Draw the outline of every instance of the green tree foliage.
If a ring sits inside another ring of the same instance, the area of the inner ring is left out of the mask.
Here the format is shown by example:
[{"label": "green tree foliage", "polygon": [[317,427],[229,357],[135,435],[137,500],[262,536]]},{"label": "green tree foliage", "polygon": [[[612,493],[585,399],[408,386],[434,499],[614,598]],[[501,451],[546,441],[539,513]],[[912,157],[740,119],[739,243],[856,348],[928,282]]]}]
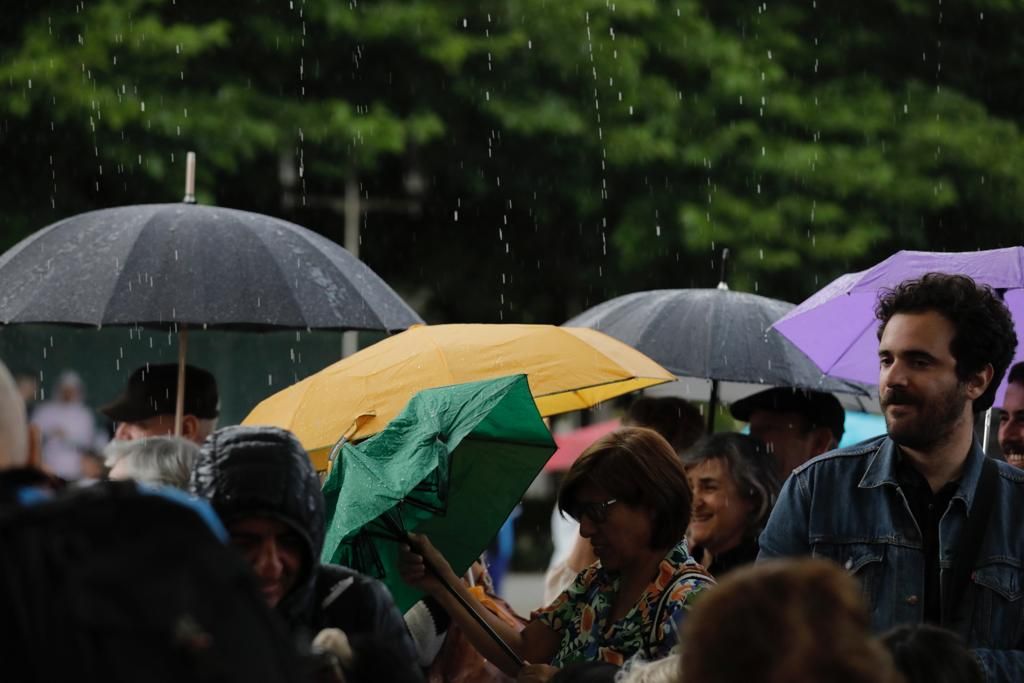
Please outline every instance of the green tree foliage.
[{"label": "green tree foliage", "polygon": [[363,220],[362,257],[432,320],[560,322],[577,310],[630,290],[715,285],[722,248],[731,249],[730,285],[796,301],[842,272],[865,267],[899,249],[976,249],[1021,242],[1017,205],[1024,189],[1020,124],[1024,100],[1017,76],[1024,61],[1024,7],[1000,0],[942,3],[926,0],[768,2],[619,0],[390,1],[280,0],[238,4],[215,0],[91,0],[73,5],[44,1],[9,10],[0,31],[0,128],[6,171],[3,247],[51,221],[88,209],[137,202],[175,201],[181,194],[184,151],[198,150],[200,200],[280,215],[342,240],[339,208],[347,180],[356,179],[370,209]]}]

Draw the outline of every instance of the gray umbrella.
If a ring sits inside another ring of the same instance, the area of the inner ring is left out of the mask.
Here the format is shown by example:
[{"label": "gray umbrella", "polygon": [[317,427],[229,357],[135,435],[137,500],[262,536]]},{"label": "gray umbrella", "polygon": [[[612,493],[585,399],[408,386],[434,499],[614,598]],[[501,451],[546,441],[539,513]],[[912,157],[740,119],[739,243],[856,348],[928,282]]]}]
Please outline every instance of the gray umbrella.
[{"label": "gray umbrella", "polygon": [[[733,292],[722,287],[718,289],[687,289],[647,291],[621,296],[593,307],[566,322],[565,326],[594,328],[616,338],[642,352],[679,377],[710,380],[709,392],[702,397],[710,401],[709,428],[721,393],[725,391],[728,402],[769,386],[789,386],[849,395],[869,399],[868,392],[864,386],[827,377],[799,349],[769,327],[794,306],[789,303],[743,292]],[[687,393],[693,399],[692,387]]]},{"label": "gray umbrella", "polygon": [[217,207],[188,204],[156,204],[113,208],[76,215],[36,232],[0,256],[0,323],[55,323],[97,326],[130,324],[248,329],[331,329],[397,331],[423,321],[378,275],[340,246],[303,227],[265,215]]},{"label": "gray umbrella", "polygon": [[89,326],[128,325],[158,326],[179,331],[179,373],[175,434],[181,431],[187,328],[221,328],[245,330],[306,329],[398,331],[423,321],[378,275],[340,246],[303,227],[265,215],[217,207],[184,203],[128,206],[89,212],[65,219],[31,235],[0,256],[0,324],[47,323]]}]

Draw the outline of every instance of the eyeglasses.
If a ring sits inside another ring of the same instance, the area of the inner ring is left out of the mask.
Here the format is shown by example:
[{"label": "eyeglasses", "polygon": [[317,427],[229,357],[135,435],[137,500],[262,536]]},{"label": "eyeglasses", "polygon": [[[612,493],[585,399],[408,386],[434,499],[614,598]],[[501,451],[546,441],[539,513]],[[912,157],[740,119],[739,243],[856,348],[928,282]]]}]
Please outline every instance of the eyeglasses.
[{"label": "eyeglasses", "polygon": [[597,525],[606,521],[608,516],[608,508],[619,501],[614,498],[601,502],[579,502],[575,504],[574,508],[569,515],[578,521],[582,521],[582,517],[585,515]]}]

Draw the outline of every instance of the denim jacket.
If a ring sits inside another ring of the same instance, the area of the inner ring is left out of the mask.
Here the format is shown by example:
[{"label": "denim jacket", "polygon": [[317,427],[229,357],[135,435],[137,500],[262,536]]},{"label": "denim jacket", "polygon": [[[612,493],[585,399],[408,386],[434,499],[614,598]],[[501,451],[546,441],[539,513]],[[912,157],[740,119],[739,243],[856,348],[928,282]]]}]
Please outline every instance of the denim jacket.
[{"label": "denim jacket", "polygon": [[[923,621],[925,561],[922,536],[896,479],[897,445],[885,436],[848,448],[825,453],[796,469],[785,483],[760,541],[759,561],[771,557],[809,555],[833,559],[861,580],[871,615],[873,629],[880,632],[900,624]],[[1024,471],[997,460],[998,476],[995,496],[984,537],[957,617],[947,626],[959,633],[974,651],[990,681],[1024,681]],[[970,513],[985,456],[976,440],[963,468],[959,487],[939,523],[939,559],[942,594],[946,595],[959,535]]]}]

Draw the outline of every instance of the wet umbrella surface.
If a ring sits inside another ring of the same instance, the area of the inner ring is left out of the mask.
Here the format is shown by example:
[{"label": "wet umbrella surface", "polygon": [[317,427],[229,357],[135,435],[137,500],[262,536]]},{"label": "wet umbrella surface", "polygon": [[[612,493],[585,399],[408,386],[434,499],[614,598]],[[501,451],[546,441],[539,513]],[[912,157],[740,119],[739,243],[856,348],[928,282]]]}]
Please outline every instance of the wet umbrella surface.
[{"label": "wet umbrella surface", "polygon": [[[618,339],[642,352],[679,377],[701,378],[713,381],[711,390],[727,403],[769,386],[789,386],[858,396],[869,399],[864,387],[827,377],[792,343],[769,327],[792,308],[792,304],[752,294],[719,289],[675,289],[639,292],[619,297],[595,306],[566,322],[565,326],[591,327]],[[708,395],[700,396],[686,395],[690,399],[707,399]]]},{"label": "wet umbrella surface", "polygon": [[537,410],[524,374],[431,389],[418,393],[384,431],[357,445],[343,444],[339,461],[323,487],[330,517],[321,561],[340,563],[383,579],[402,609],[406,609],[422,596],[401,581],[396,569],[397,543],[406,543],[405,532],[426,533],[460,575],[486,547],[556,447]]},{"label": "wet umbrella surface", "polygon": [[265,399],[246,417],[244,423],[280,426],[295,433],[320,469],[326,469],[326,455],[342,435],[355,442],[379,432],[395,417],[418,390],[525,372],[540,414],[547,416],[583,409],[617,396],[671,381],[674,376],[639,352],[599,332],[546,325],[464,324],[456,325],[418,326],[368,347]]},{"label": "wet umbrella surface", "polygon": [[80,214],[54,224],[23,240],[0,258],[0,323],[57,323],[96,326],[130,324],[251,329],[338,329],[396,331],[422,321],[378,275],[340,246],[301,226],[260,214],[217,207],[182,204],[159,204],[120,207]]}]

